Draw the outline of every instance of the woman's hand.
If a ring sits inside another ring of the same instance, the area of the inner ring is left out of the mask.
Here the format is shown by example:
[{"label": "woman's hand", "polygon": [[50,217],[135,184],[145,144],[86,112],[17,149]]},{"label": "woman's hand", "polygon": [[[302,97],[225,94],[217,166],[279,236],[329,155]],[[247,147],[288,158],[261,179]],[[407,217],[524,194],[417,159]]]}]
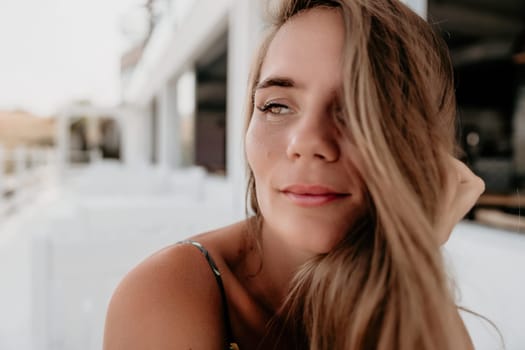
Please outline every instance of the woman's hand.
[{"label": "woman's hand", "polygon": [[449,169],[446,174],[444,190],[442,200],[438,208],[435,224],[439,244],[444,244],[448,239],[454,227],[469,211],[475,204],[479,196],[485,191],[485,185],[482,179],[474,174],[466,165],[457,159],[451,156],[446,156],[450,158],[448,164]]}]

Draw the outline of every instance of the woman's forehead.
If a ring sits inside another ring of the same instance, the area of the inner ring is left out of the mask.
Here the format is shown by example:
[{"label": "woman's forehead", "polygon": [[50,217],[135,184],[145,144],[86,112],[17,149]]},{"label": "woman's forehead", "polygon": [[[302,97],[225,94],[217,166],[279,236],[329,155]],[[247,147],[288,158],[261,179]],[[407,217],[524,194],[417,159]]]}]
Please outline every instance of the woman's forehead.
[{"label": "woman's forehead", "polygon": [[313,81],[320,84],[335,85],[339,87],[341,83],[342,54],[344,46],[344,24],[340,12],[334,9],[317,8],[305,11],[291,18],[279,29],[270,43],[259,74],[259,82],[274,78],[285,78],[294,82],[296,86],[306,85]]}]

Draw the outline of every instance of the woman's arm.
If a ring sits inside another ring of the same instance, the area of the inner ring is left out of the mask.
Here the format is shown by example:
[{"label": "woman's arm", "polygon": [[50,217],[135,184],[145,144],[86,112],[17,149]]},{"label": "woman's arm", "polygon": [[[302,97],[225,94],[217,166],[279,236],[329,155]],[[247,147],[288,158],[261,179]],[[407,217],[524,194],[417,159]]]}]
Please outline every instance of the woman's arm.
[{"label": "woman's arm", "polygon": [[166,349],[190,349],[194,350],[225,349],[225,345],[220,294],[217,284],[207,263],[199,251],[192,246],[182,245],[168,248],[147,259],[128,274],[117,288],[110,302],[106,319],[103,350]]}]

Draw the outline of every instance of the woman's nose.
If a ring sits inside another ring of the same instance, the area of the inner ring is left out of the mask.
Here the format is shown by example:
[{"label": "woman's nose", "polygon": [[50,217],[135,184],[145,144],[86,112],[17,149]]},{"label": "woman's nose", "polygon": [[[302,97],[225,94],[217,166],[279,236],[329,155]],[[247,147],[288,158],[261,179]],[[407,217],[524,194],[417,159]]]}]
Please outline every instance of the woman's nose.
[{"label": "woman's nose", "polygon": [[306,160],[311,159],[319,159],[328,162],[333,162],[338,160],[340,155],[340,150],[337,138],[337,131],[329,116],[323,117],[303,115],[293,126],[290,133],[287,148],[287,155],[289,159],[296,160],[301,158]]}]

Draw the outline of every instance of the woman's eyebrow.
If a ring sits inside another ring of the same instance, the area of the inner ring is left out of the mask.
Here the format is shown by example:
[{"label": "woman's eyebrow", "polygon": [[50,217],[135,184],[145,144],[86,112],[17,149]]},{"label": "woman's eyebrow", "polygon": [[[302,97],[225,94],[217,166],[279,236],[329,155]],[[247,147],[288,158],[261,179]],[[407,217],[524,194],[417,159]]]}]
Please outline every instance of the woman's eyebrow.
[{"label": "woman's eyebrow", "polygon": [[274,86],[283,87],[297,87],[297,86],[293,79],[285,77],[277,77],[273,76],[275,77],[270,77],[262,81],[263,82],[258,82],[255,88],[255,90],[263,89],[266,88]]}]

